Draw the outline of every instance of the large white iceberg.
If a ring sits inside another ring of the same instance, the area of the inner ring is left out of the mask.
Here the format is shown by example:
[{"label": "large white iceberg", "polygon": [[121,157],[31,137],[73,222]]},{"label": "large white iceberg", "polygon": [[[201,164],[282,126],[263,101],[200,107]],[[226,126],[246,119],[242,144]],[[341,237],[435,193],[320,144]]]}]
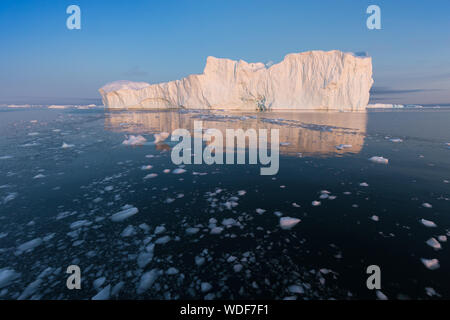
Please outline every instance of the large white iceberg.
[{"label": "large white iceberg", "polygon": [[194,74],[180,80],[151,85],[143,82],[118,81],[110,83],[100,89],[104,105],[110,108],[151,108],[228,109],[246,110],[265,109],[293,109],[345,110],[350,111],[365,110],[368,103],[372,84],[372,61],[370,57],[356,55],[335,50],[330,52],[317,51],[289,54],[280,63],[267,67],[262,63],[253,63],[208,57],[203,74]]}]

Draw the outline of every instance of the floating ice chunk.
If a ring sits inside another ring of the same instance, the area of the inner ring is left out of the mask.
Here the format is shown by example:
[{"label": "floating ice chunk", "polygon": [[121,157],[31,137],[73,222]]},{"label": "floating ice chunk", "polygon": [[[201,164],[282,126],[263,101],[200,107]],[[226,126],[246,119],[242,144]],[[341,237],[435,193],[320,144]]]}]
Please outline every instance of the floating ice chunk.
[{"label": "floating ice chunk", "polygon": [[359,184],[359,186],[363,187],[367,187],[370,185],[368,183],[364,182],[363,182]]},{"label": "floating ice chunk", "polygon": [[438,236],[438,240],[441,242],[447,242],[447,236],[443,235],[439,235],[441,236]]},{"label": "floating ice chunk", "polygon": [[426,244],[435,249],[438,250],[442,248],[441,244],[434,238],[430,238],[430,239],[426,241]]},{"label": "floating ice chunk", "polygon": [[155,242],[155,244],[164,244],[168,243],[171,239],[170,236],[164,236],[160,238],[158,238]]},{"label": "floating ice chunk", "polygon": [[296,285],[290,285],[288,288],[289,292],[297,294],[303,294],[304,292],[304,290],[302,286]]},{"label": "floating ice chunk", "polygon": [[440,266],[438,259],[429,259],[421,258],[421,261],[425,266],[427,268],[430,270],[435,270],[439,268]]},{"label": "floating ice chunk", "polygon": [[375,215],[374,214],[371,218],[373,221],[378,222],[379,221],[379,217]]},{"label": "floating ice chunk", "polygon": [[154,255],[153,251],[149,252],[141,252],[138,257],[137,260],[138,267],[142,269],[146,267],[152,260]]},{"label": "floating ice chunk", "polygon": [[127,237],[134,236],[136,234],[136,230],[134,226],[130,225],[129,225],[122,231],[121,236],[122,237]]},{"label": "floating ice chunk", "polygon": [[376,290],[376,295],[379,300],[388,300],[388,297],[383,293],[379,290]]},{"label": "floating ice chunk", "polygon": [[19,255],[25,252],[29,252],[33,251],[36,247],[40,246],[43,242],[42,238],[36,238],[34,239],[24,243],[17,247],[16,255]]},{"label": "floating ice chunk", "polygon": [[337,146],[336,145],[336,149],[341,150],[348,148],[352,148],[352,145],[348,144],[341,144]]},{"label": "floating ice chunk", "polygon": [[435,288],[430,287],[426,287],[425,290],[427,295],[431,297],[435,296],[439,296],[439,294],[433,289]]},{"label": "floating ice chunk", "polygon": [[196,256],[195,259],[195,264],[198,266],[200,266],[204,264],[205,263],[205,259],[204,257]]},{"label": "floating ice chunk", "polygon": [[108,192],[109,192],[113,190],[115,188],[112,186],[108,186],[103,189]]},{"label": "floating ice chunk", "polygon": [[212,289],[212,285],[211,284],[206,282],[202,282],[201,285],[201,291],[204,293],[210,291]]},{"label": "floating ice chunk", "polygon": [[109,300],[111,291],[111,285],[109,285],[107,286],[101,290],[98,294],[91,298],[93,300]]},{"label": "floating ice chunk", "polygon": [[181,168],[176,168],[178,169],[175,169],[171,172],[174,174],[181,174],[186,172],[186,170]]},{"label": "floating ice chunk", "polygon": [[424,219],[421,219],[420,221],[424,226],[432,228],[431,227],[435,228],[433,227],[437,227],[437,225],[432,221]]},{"label": "floating ice chunk", "polygon": [[0,160],[4,160],[11,159],[14,157],[7,155],[5,156],[0,156]]},{"label": "floating ice chunk", "polygon": [[321,202],[319,201],[312,201],[312,206],[320,206],[321,204]]},{"label": "floating ice chunk", "polygon": [[259,208],[258,207],[255,211],[257,212],[255,213],[262,214],[266,212],[266,210]]},{"label": "floating ice chunk", "polygon": [[141,167],[141,170],[150,170],[154,167],[151,165],[145,165]]},{"label": "floating ice chunk", "polygon": [[421,205],[425,208],[432,208],[432,205],[428,203],[424,203]]},{"label": "floating ice chunk", "polygon": [[89,226],[93,223],[87,220],[79,220],[74,222],[70,225],[70,229],[77,229],[85,226]]},{"label": "floating ice chunk", "polygon": [[162,133],[158,133],[154,134],[155,141],[153,142],[156,144],[164,141],[171,135],[167,132],[160,132]]},{"label": "floating ice chunk", "polygon": [[233,266],[233,270],[236,272],[240,272],[243,268],[244,267],[240,264],[236,264]]},{"label": "floating ice chunk", "polygon": [[394,138],[390,139],[390,141],[395,143],[399,143],[403,142],[403,140],[399,138]]},{"label": "floating ice chunk", "polygon": [[140,280],[140,282],[137,288],[137,294],[141,294],[145,292],[149,289],[150,289],[154,282],[155,282],[159,275],[159,271],[156,269],[154,269],[150,271],[143,274]]},{"label": "floating ice chunk", "polygon": [[166,230],[167,229],[163,226],[157,226],[155,229],[154,233],[157,235],[165,232]]},{"label": "floating ice chunk", "polygon": [[14,280],[18,279],[21,275],[21,274],[16,272],[14,269],[7,268],[4,268],[0,269],[0,289],[5,287],[11,284]]},{"label": "floating ice chunk", "polygon": [[382,164],[388,164],[389,160],[380,156],[374,156],[370,158],[369,157],[369,161],[371,161],[375,163]]},{"label": "floating ice chunk", "polygon": [[143,145],[147,141],[144,137],[140,135],[138,136],[130,135],[127,139],[122,142],[122,144],[127,145]]},{"label": "floating ice chunk", "polygon": [[111,296],[113,296],[113,297],[118,295],[122,288],[123,288],[125,284],[126,283],[122,281],[118,283],[111,289]]},{"label": "floating ice chunk", "polygon": [[173,267],[170,267],[166,272],[167,275],[175,275],[179,273],[179,270]]},{"label": "floating ice chunk", "polygon": [[15,199],[16,197],[17,199],[18,193],[14,192],[13,193],[9,193],[1,200],[3,200],[3,204],[5,204]]},{"label": "floating ice chunk", "polygon": [[101,277],[94,280],[93,284],[94,288],[98,290],[98,288],[99,290],[106,281],[106,277]]},{"label": "floating ice chunk", "polygon": [[75,146],[74,144],[68,144],[64,142],[63,142],[62,146],[60,147],[64,149],[76,147]]},{"label": "floating ice chunk", "polygon": [[191,227],[186,229],[186,234],[192,235],[197,233],[199,232],[199,228]]},{"label": "floating ice chunk", "polygon": [[18,298],[18,300],[24,300],[32,296],[33,294],[37,292],[43,281],[42,279],[38,279],[29,284]]},{"label": "floating ice chunk", "polygon": [[292,203],[293,208],[294,207],[299,208],[302,207],[300,205],[296,203]]},{"label": "floating ice chunk", "polygon": [[297,218],[287,217],[283,217],[281,218],[280,219],[280,227],[284,230],[289,230],[291,229],[300,222],[301,222],[301,220]]},{"label": "floating ice chunk", "polygon": [[236,220],[232,218],[226,218],[228,219],[224,219],[222,222],[222,225],[227,226],[231,226],[235,224],[236,224]]},{"label": "floating ice chunk", "polygon": [[212,228],[210,233],[216,235],[220,234],[223,230],[223,228],[221,227],[216,227]]},{"label": "floating ice chunk", "polygon": [[46,177],[46,176],[42,174],[39,174],[35,176],[34,175],[33,179],[41,179]]},{"label": "floating ice chunk", "polygon": [[323,193],[318,197],[323,200],[329,198],[329,195],[327,193]]},{"label": "floating ice chunk", "polygon": [[158,176],[158,174],[154,173],[152,173],[147,175],[142,179],[149,179],[154,178]]},{"label": "floating ice chunk", "polygon": [[247,193],[246,192],[245,190],[242,190],[238,191],[238,193],[239,196],[243,196]]},{"label": "floating ice chunk", "polygon": [[229,256],[227,259],[228,264],[229,263],[233,263],[232,262],[236,261],[237,257],[233,256]]},{"label": "floating ice chunk", "polygon": [[116,213],[111,216],[111,220],[114,222],[119,222],[123,221],[128,218],[138,213],[138,209],[134,207],[133,207],[126,209]]}]

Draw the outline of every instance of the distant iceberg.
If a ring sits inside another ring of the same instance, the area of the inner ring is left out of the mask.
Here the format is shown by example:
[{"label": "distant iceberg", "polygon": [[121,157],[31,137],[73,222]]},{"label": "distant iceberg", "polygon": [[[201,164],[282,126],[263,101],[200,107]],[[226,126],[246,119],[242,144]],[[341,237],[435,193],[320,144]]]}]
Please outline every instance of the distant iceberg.
[{"label": "distant iceberg", "polygon": [[267,66],[262,63],[253,63],[208,57],[203,73],[189,76],[180,80],[151,85],[144,82],[118,81],[110,83],[99,89],[105,106],[111,108],[138,108],[151,109],[182,108],[193,109],[278,110],[301,109],[354,111],[365,110],[369,100],[372,83],[372,58],[334,50],[329,52],[317,51],[289,54],[280,63]]}]

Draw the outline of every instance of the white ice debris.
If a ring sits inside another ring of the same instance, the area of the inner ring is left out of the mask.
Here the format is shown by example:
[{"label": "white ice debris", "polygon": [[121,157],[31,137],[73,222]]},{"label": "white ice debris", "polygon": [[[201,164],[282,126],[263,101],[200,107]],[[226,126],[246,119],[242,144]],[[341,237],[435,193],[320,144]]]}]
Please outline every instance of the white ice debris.
[{"label": "white ice debris", "polygon": [[370,185],[368,183],[364,182],[363,182],[359,184],[359,186],[363,187],[367,187]]},{"label": "white ice debris", "polygon": [[280,219],[280,227],[284,230],[289,230],[291,229],[300,222],[301,222],[301,220],[297,218],[287,217],[283,217],[281,218]]},{"label": "white ice debris", "polygon": [[151,287],[158,277],[160,273],[158,269],[152,269],[151,271],[144,273],[141,277],[140,282],[137,288],[137,294],[141,294],[145,292],[149,289],[151,288]]},{"label": "white ice debris", "polygon": [[379,221],[379,217],[375,215],[374,214],[371,218],[373,221],[378,222]]},{"label": "white ice debris", "polygon": [[111,220],[115,222],[119,222],[123,221],[128,218],[138,213],[138,209],[134,207],[130,207],[132,208],[128,208],[116,213],[111,216]]},{"label": "white ice debris", "polygon": [[122,237],[127,237],[134,236],[136,233],[136,228],[134,226],[130,225],[129,225],[122,231],[121,236]]},{"label": "white ice debris", "polygon": [[376,290],[376,293],[377,299],[382,300],[388,300],[388,298],[384,293],[379,290]]},{"label": "white ice debris", "polygon": [[197,234],[195,233],[199,232],[199,228],[193,227],[188,228],[186,230],[186,234],[190,235]]},{"label": "white ice debris", "polygon": [[36,247],[40,246],[43,242],[42,238],[36,238],[34,239],[29,241],[22,244],[17,247],[16,255],[19,255],[25,252],[25,253],[33,251]]},{"label": "white ice debris", "polygon": [[176,168],[178,169],[175,169],[171,172],[174,174],[181,174],[186,172],[186,170],[181,168]]},{"label": "white ice debris", "polygon": [[154,178],[158,176],[158,174],[154,173],[152,173],[147,175],[143,178],[146,179],[144,180]]},{"label": "white ice debris", "polygon": [[12,193],[8,193],[5,197],[4,196],[2,200],[3,204],[5,204],[17,198],[18,194],[19,193],[14,192]]},{"label": "white ice debris", "polygon": [[106,277],[101,277],[94,280],[93,284],[94,288],[98,290],[99,289],[101,288],[106,281]]},{"label": "white ice debris", "polygon": [[421,261],[425,266],[427,268],[430,270],[435,270],[439,268],[440,266],[438,259],[429,259],[421,258]]},{"label": "white ice debris", "polygon": [[204,294],[205,293],[211,290],[212,289],[212,285],[211,284],[206,282],[202,282],[201,285],[201,290]]},{"label": "white ice debris", "polygon": [[259,208],[258,207],[255,211],[257,212],[255,213],[262,214],[266,212],[266,210]]},{"label": "white ice debris", "polygon": [[167,276],[168,275],[175,275],[179,273],[179,270],[177,268],[171,267],[166,271]]},{"label": "white ice debris", "polygon": [[421,205],[425,208],[432,208],[432,205],[428,203],[424,203]]},{"label": "white ice debris", "polygon": [[439,235],[441,236],[438,236],[438,240],[441,242],[447,242],[447,236],[443,235]]},{"label": "white ice debris", "polygon": [[170,236],[165,236],[158,238],[155,242],[155,244],[164,244],[168,243],[171,239]]},{"label": "white ice debris", "polygon": [[221,227],[215,227],[211,229],[210,233],[214,235],[216,235],[220,234],[223,230],[223,228]]},{"label": "white ice debris", "polygon": [[92,300],[108,300],[110,297],[111,289],[111,285],[108,285],[99,292],[98,293],[98,294],[93,297],[92,296]]},{"label": "white ice debris", "polygon": [[348,148],[352,148],[352,145],[348,144],[339,144],[341,145],[337,145],[336,148],[338,150],[342,150]]},{"label": "white ice debris", "polygon": [[302,286],[296,285],[290,285],[288,288],[289,292],[296,294],[303,294],[304,292],[304,290]]},{"label": "white ice debris", "polygon": [[145,165],[141,167],[141,170],[150,170],[154,167],[151,165]]},{"label": "white ice debris", "polygon": [[403,142],[403,140],[399,138],[394,138],[390,139],[390,141],[395,143],[399,143]]},{"label": "white ice debris", "polygon": [[432,221],[424,219],[421,219],[420,221],[424,226],[432,228],[437,227],[437,225]]},{"label": "white ice debris", "polygon": [[142,108],[235,109],[247,110],[264,109],[332,109],[353,111],[365,109],[368,103],[372,84],[372,61],[370,57],[363,57],[335,50],[330,52],[316,51],[288,54],[283,61],[268,67],[263,63],[253,63],[208,57],[203,73],[191,75],[183,79],[154,85],[124,81],[109,83],[99,90],[105,107],[114,108],[138,107]]},{"label": "white ice debris", "polygon": [[321,204],[321,202],[319,201],[312,201],[312,206],[320,206]]},{"label": "white ice debris", "polygon": [[369,161],[371,161],[375,163],[382,164],[388,164],[389,160],[383,157],[379,156],[374,156],[370,158],[369,157]]},{"label": "white ice debris", "polygon": [[147,141],[143,136],[139,135],[138,136],[130,135],[127,139],[122,142],[122,144],[127,145],[143,145]]},{"label": "white ice debris", "polygon": [[152,260],[154,255],[153,250],[149,252],[147,252],[145,251],[140,253],[137,259],[137,263],[139,267],[140,268],[142,269],[146,267]]},{"label": "white ice debris", "polygon": [[442,248],[441,244],[434,238],[433,237],[431,238],[430,239],[426,241],[426,244],[435,249],[438,250]]},{"label": "white ice debris", "polygon": [[41,278],[38,278],[38,279],[34,281],[27,286],[22,293],[17,299],[20,300],[24,300],[30,297],[35,293],[37,292],[43,281]]},{"label": "white ice debris", "polygon": [[167,132],[160,132],[162,133],[158,133],[154,134],[155,141],[153,142],[156,144],[162,142],[163,142],[171,135]]},{"label": "white ice debris", "polygon": [[85,226],[89,226],[93,223],[86,220],[79,220],[74,222],[70,225],[70,229],[77,229]]},{"label": "white ice debris", "polygon": [[14,280],[18,279],[21,275],[21,274],[17,272],[13,269],[9,268],[4,268],[0,269],[0,289],[5,287],[11,284]]},{"label": "white ice debris", "polygon": [[41,179],[46,177],[46,176],[42,174],[39,174],[35,176],[34,175],[33,179]]},{"label": "white ice debris", "polygon": [[63,142],[62,146],[60,147],[64,149],[76,147],[75,146],[74,144],[68,144],[64,142]]}]

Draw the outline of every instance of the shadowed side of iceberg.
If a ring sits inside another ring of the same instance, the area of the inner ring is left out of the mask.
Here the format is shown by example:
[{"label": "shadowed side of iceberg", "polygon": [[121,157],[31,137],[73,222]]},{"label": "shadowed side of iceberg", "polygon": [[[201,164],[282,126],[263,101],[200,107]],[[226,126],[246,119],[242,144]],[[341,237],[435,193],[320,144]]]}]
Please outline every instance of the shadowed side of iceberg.
[{"label": "shadowed side of iceberg", "polygon": [[354,111],[365,110],[369,100],[372,83],[372,61],[370,57],[361,57],[335,50],[327,52],[315,51],[287,55],[282,62],[267,67],[262,63],[253,63],[208,57],[204,73],[169,82],[151,85],[143,82],[117,81],[108,84],[100,89],[104,105],[110,108],[134,108],[155,109],[178,108],[198,109],[273,110],[305,109],[316,110],[337,110]]}]

